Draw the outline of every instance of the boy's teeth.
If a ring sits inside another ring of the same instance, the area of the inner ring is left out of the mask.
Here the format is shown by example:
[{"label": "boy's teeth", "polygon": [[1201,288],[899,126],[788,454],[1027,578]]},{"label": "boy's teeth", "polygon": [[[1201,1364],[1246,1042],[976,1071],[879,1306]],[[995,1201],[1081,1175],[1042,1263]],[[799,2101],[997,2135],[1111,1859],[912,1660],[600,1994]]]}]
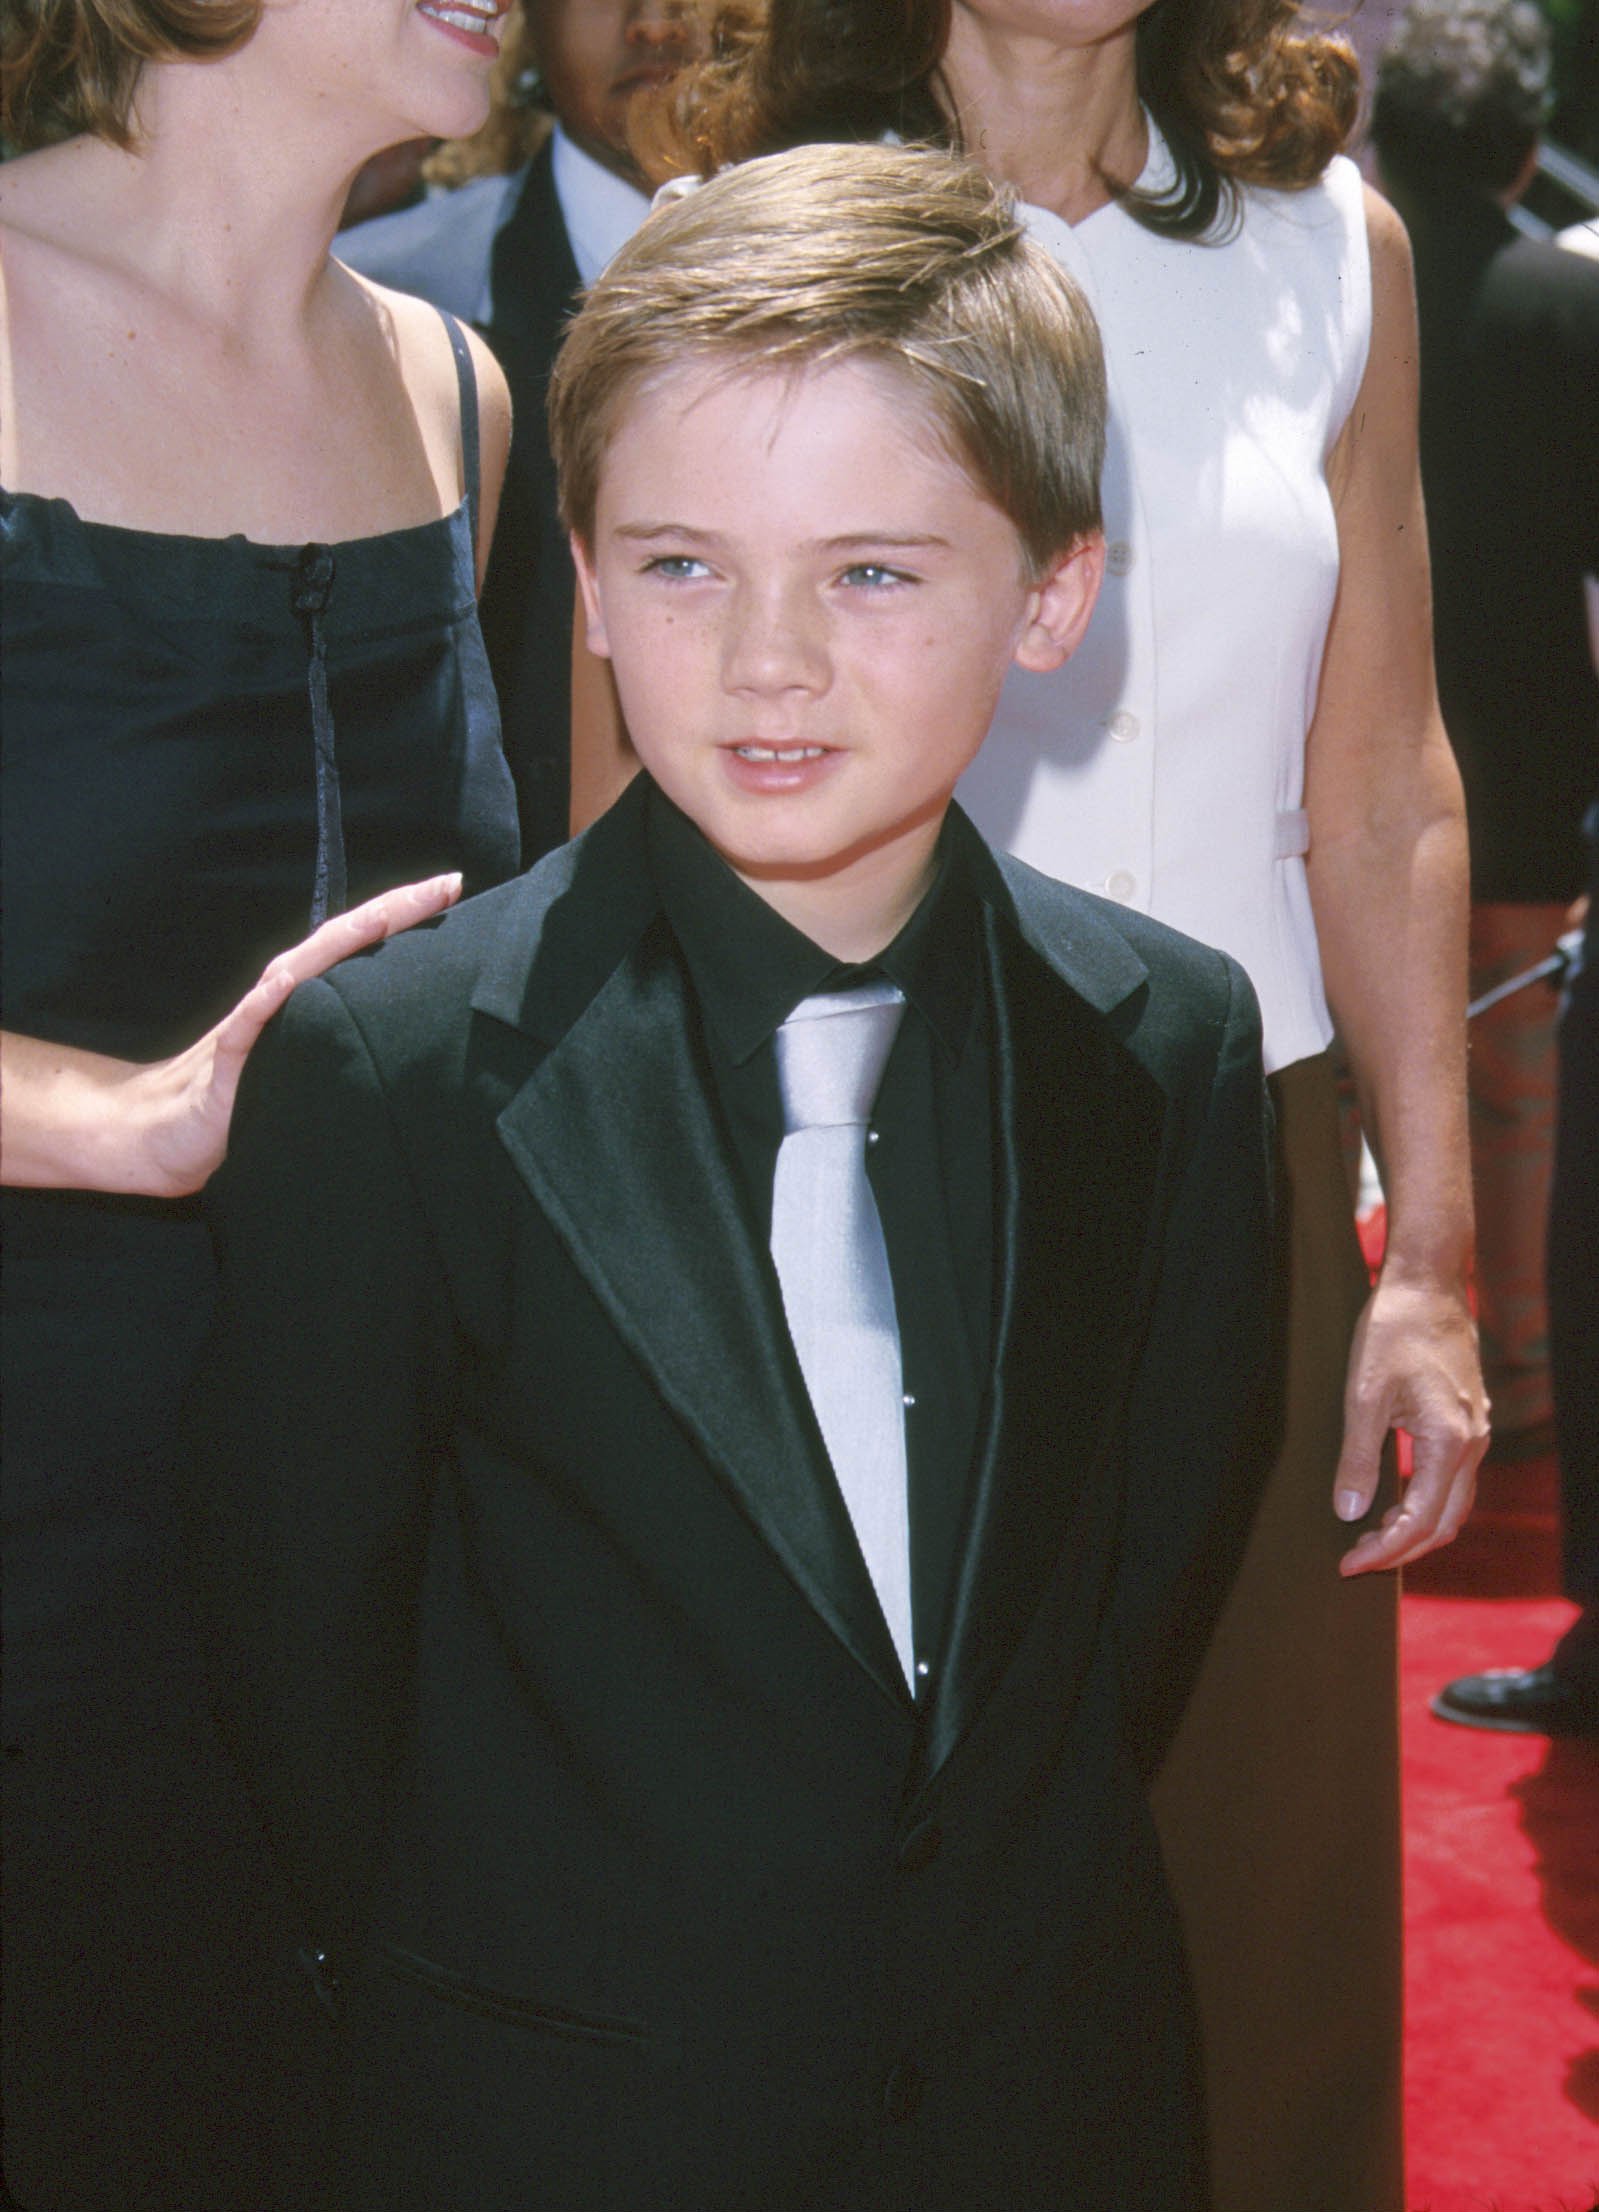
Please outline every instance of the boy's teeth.
[{"label": "boy's teeth", "polygon": [[755,744],[744,744],[735,748],[741,758],[757,763],[776,762],[791,764],[821,757],[826,748],[819,746],[768,747]]}]

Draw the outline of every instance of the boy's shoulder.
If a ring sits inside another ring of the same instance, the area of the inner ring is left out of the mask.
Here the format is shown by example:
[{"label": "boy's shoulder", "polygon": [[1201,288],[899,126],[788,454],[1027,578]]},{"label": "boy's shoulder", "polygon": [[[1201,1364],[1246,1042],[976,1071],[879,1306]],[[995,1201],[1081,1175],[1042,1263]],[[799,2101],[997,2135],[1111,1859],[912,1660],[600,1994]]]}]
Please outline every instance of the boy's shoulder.
[{"label": "boy's shoulder", "polygon": [[485,1013],[512,1027],[553,1035],[576,1015],[647,927],[658,904],[645,860],[638,808],[623,801],[583,835],[550,853],[522,874],[335,966],[310,992],[329,991],[382,1059],[437,1050],[468,1030],[475,1014]]},{"label": "boy's shoulder", "polygon": [[1165,1023],[1182,1014],[1203,1022],[1224,1020],[1234,1008],[1255,1015],[1254,993],[1243,970],[1232,957],[1132,908],[1051,877],[1016,858],[987,848],[1011,918],[1022,936],[1068,984],[1103,1012],[1136,1001],[1143,1021],[1158,1017]]}]

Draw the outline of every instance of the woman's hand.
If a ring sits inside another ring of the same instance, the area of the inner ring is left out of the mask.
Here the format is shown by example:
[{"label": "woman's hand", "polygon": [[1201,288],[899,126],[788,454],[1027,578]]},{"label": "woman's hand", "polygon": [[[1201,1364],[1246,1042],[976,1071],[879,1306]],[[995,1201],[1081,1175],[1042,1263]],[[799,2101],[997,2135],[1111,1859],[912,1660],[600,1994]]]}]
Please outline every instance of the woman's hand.
[{"label": "woman's hand", "polygon": [[296,986],[354,953],[449,907],[460,896],[461,878],[453,874],[391,890],[322,925],[299,945],[275,957],[229,1015],[187,1049],[161,1062],[134,1063],[22,1036],[5,1035],[0,1070],[0,1182],[13,1185],[85,1189],[176,1198],[200,1190],[224,1158],[235,1097],[245,1061],[264,1028]]},{"label": "woman's hand", "polygon": [[1412,1439],[1412,1471],[1400,1497],[1377,1527],[1365,1531],[1343,1558],[1340,1571],[1347,1576],[1409,1564],[1429,1550],[1452,1541],[1471,1509],[1477,1470],[1489,1442],[1488,1406],[1480,1375],[1475,1328],[1464,1287],[1391,1275],[1386,1268],[1356,1327],[1345,1397],[1343,1446],[1334,1485],[1336,1511],[1347,1520],[1364,1516],[1376,1492],[1382,1450],[1390,1427],[1404,1427]]}]

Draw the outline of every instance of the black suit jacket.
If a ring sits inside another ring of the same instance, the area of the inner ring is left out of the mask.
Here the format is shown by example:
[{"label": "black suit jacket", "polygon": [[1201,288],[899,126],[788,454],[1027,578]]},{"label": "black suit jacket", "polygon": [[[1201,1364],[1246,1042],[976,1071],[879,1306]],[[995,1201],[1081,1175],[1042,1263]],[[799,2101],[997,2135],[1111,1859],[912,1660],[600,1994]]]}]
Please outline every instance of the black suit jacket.
[{"label": "black suit jacket", "polygon": [[[551,142],[547,141],[531,164],[511,178],[479,180],[456,192],[341,234],[335,250],[343,260],[379,282],[413,292],[477,324],[506,374],[513,405],[512,448],[479,612],[501,707],[504,744],[518,792],[524,865],[565,841],[569,826],[570,681],[575,583],[569,550],[557,516],[555,471],[547,434],[546,387],[566,319],[575,305],[580,280],[554,187]],[[491,304],[487,321],[479,320],[485,289]]]},{"label": "black suit jacket", "polygon": [[1240,970],[1157,924],[978,853],[997,1071],[995,1351],[955,1592],[925,1705],[908,1696],[788,1342],[776,1280],[716,1121],[694,1004],[643,861],[641,784],[587,835],[524,878],[303,988],[253,1057],[213,1205],[223,1264],[222,1315],[195,1409],[230,1721],[307,1918],[344,1986],[334,2203],[343,2211],[754,2207],[1188,2209],[1202,2205],[1183,1964],[1143,1799],[1171,1691],[1192,1665],[1251,1486],[1239,1440],[1265,1344],[1266,1152],[1256,1009]]}]

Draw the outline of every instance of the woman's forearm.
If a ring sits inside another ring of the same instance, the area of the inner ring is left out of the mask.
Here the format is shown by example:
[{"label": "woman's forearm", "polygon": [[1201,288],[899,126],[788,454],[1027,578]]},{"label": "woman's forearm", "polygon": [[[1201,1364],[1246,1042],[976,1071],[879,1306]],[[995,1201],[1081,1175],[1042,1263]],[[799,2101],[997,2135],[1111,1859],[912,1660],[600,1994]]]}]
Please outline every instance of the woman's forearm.
[{"label": "woman's forearm", "polygon": [[151,1186],[145,1152],[151,1091],[138,1064],[10,1032],[0,1033],[0,1181],[7,1185],[126,1192],[149,1191]]},{"label": "woman's forearm", "polygon": [[1358,823],[1319,833],[1312,823],[1311,886],[1329,1000],[1355,1074],[1363,1120],[1381,1172],[1387,1208],[1389,1272],[1458,1285],[1464,1280],[1472,1243],[1471,1183],[1465,1099],[1466,928],[1468,884],[1465,823],[1457,771],[1440,730],[1435,743],[1396,756],[1390,783]]}]

